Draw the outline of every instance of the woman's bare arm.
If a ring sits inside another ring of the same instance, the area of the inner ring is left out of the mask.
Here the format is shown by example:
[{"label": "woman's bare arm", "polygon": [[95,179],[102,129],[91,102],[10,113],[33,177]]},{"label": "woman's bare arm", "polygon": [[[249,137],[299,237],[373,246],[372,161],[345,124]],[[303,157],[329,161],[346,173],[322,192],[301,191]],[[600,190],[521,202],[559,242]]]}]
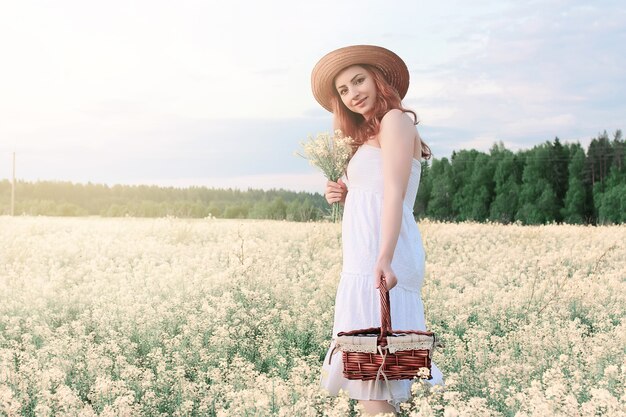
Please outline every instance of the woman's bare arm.
[{"label": "woman's bare arm", "polygon": [[402,218],[402,206],[411,171],[416,131],[411,119],[399,110],[395,109],[388,112],[381,121],[381,125],[379,139],[382,155],[384,190],[383,199],[381,233],[381,241],[378,261],[391,264],[401,226]]}]

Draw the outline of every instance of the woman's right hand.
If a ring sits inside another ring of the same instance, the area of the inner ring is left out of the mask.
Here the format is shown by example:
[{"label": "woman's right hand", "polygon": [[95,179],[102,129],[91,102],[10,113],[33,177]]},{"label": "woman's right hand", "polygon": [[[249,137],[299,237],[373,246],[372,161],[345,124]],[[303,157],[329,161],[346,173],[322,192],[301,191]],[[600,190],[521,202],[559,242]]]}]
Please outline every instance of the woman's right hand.
[{"label": "woman's right hand", "polygon": [[331,204],[336,202],[345,203],[346,194],[348,193],[347,187],[344,182],[339,178],[337,183],[329,180],[328,179],[325,193],[325,197],[328,203]]}]

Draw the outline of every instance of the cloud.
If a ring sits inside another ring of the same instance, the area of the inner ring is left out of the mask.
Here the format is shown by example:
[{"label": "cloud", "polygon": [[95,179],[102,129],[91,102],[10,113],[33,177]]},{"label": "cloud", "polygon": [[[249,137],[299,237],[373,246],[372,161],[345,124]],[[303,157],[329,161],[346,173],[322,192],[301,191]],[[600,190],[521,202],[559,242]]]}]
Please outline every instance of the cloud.
[{"label": "cloud", "polygon": [[[62,0],[53,6],[16,2],[1,7],[0,37],[4,60],[16,64],[0,66],[0,157],[4,159],[14,148],[18,153],[18,177],[121,181],[156,178],[180,181],[207,178],[245,178],[260,176],[312,174],[313,169],[292,153],[306,136],[331,129],[331,115],[315,103],[310,88],[310,71],[319,58],[330,50],[350,44],[371,43],[388,47],[404,58],[411,71],[411,85],[404,103],[422,119],[418,129],[437,157],[449,156],[451,152],[468,146],[487,151],[491,141],[502,140],[507,147],[527,148],[558,136],[563,140],[587,140],[603,130],[622,129],[626,114],[626,57],[618,46],[626,43],[626,8],[621,1],[585,2],[580,0],[443,2],[426,4],[401,0],[395,8],[373,0],[300,4],[276,1],[253,3],[238,1],[217,5],[196,1],[174,7],[163,1],[101,4]],[[355,26],[345,22],[357,6],[361,17]]]},{"label": "cloud", "polygon": [[485,13],[463,20],[456,19],[456,32],[447,37],[452,51],[463,51],[449,56],[447,61],[420,68],[412,73],[412,86],[405,102],[417,109],[422,119],[422,128],[431,125],[440,129],[436,136],[446,131],[463,132],[461,137],[450,137],[447,142],[458,148],[474,144],[478,146],[485,137],[528,147],[556,137],[574,140],[595,135],[598,131],[619,129],[626,115],[626,104],[623,100],[626,90],[626,56],[615,49],[614,45],[626,43],[626,8],[619,2],[604,2],[591,6],[581,1],[568,2],[552,1],[548,2],[503,2],[499,11]]}]

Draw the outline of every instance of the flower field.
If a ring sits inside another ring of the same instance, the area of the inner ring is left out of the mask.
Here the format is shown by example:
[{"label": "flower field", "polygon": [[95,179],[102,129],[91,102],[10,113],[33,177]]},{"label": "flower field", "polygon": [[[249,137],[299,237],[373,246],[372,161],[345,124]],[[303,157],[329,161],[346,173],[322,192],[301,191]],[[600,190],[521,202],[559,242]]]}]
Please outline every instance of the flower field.
[{"label": "flower field", "polygon": [[[0,217],[0,416],[347,416],[360,414],[354,400],[326,396],[318,384],[321,366],[331,335],[335,294],[341,269],[341,228],[340,224],[241,220],[220,220]],[[416,381],[413,401],[404,405],[404,416],[626,416],[626,226],[594,227],[562,225],[530,226],[464,223],[419,222],[426,250],[426,276],[423,292],[427,324],[446,344],[433,358],[446,377],[446,389],[430,391]]]}]

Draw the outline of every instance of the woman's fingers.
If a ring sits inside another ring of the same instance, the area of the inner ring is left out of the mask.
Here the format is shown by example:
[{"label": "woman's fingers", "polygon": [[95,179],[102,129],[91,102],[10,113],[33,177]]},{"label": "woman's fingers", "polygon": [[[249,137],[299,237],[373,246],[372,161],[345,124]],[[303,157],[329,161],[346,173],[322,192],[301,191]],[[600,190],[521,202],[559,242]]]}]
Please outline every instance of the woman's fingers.
[{"label": "woman's fingers", "polygon": [[328,192],[330,193],[326,193],[326,200],[330,203],[338,202],[341,201],[342,197],[341,193],[335,192]]},{"label": "woman's fingers", "polygon": [[327,189],[340,190],[341,190],[345,187],[343,187],[338,183],[329,181],[327,184]]},{"label": "woman's fingers", "polygon": [[[342,201],[344,200],[347,189],[344,184],[343,186],[339,183],[328,180],[326,189],[325,194],[326,199],[329,204]],[[343,183],[340,179],[338,180]]]},{"label": "woman's fingers", "polygon": [[327,191],[325,195],[326,199],[329,203],[332,203],[340,201],[342,199],[342,195],[341,192],[335,191]]},{"label": "woman's fingers", "polygon": [[376,276],[375,285],[376,288],[380,288],[381,282],[384,275],[385,285],[385,286],[387,290],[391,290],[393,288],[397,285],[397,279],[395,275],[393,274],[389,274],[385,275],[381,274]]},{"label": "woman's fingers", "polygon": [[374,284],[376,288],[380,288],[381,282],[384,277],[386,289],[390,290],[397,285],[397,278],[395,273],[391,267],[389,262],[385,262],[379,261],[374,269],[375,278],[375,282]]},{"label": "woman's fingers", "polygon": [[385,276],[385,283],[387,290],[391,290],[394,286],[395,287],[397,283],[397,279],[395,275]]}]

